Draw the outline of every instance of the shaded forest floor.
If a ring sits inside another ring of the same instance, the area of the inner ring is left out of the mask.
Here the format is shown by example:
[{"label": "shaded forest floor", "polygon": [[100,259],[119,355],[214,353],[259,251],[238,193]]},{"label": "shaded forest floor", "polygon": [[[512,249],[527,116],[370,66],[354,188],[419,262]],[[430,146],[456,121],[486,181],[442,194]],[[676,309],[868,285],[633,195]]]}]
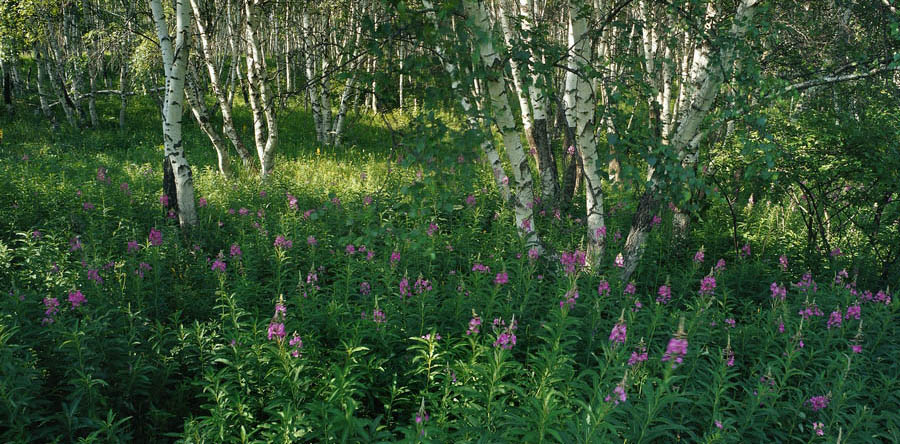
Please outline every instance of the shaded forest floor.
[{"label": "shaded forest floor", "polygon": [[[348,125],[347,147],[318,146],[310,117],[302,111],[283,114],[276,173],[263,183],[245,172],[228,182],[216,174],[214,152],[194,124],[187,125],[185,139],[200,204],[198,228],[182,233],[161,203],[161,130],[152,102],[134,101],[125,132],[108,119],[97,129],[55,131],[30,116],[2,123],[0,206],[0,339],[0,436],[4,441],[71,442],[290,442],[294,441],[575,442],[812,442],[900,442],[899,304],[886,283],[854,266],[850,255],[825,262],[807,255],[796,239],[803,228],[775,205],[760,204],[747,211],[740,229],[750,252],[736,257],[724,207],[708,207],[686,242],[674,242],[670,211],[664,210],[650,237],[645,261],[631,282],[622,282],[613,262],[629,226],[635,190],[609,189],[608,251],[600,267],[586,271],[580,262],[583,208],[546,208],[536,224],[557,256],[532,257],[517,238],[511,212],[503,208],[475,148],[434,128],[406,126],[406,116],[386,121],[365,115]],[[115,115],[112,105],[102,103],[101,115]]]}]

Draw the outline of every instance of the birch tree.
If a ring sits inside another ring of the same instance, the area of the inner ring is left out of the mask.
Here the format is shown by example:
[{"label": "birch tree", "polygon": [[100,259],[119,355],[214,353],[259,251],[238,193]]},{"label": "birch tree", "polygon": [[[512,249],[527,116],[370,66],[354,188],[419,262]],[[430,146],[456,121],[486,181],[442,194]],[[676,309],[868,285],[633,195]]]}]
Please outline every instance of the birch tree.
[{"label": "birch tree", "polygon": [[[684,111],[671,136],[671,147],[682,168],[692,168],[697,162],[699,145],[705,133],[701,131],[701,123],[708,114],[731,66],[736,50],[736,43],[742,39],[749,29],[758,7],[762,0],[742,0],[728,30],[728,39],[718,48],[709,47],[707,41],[694,51],[691,72]],[[624,260],[623,278],[627,280],[635,270],[643,255],[646,239],[652,224],[652,218],[660,202],[659,190],[661,181],[665,180],[660,169],[651,165],[648,174],[648,184],[646,190],[641,197],[633,219],[623,252]],[[707,18],[711,19],[716,14],[713,4],[708,3]],[[715,50],[716,60],[711,64],[710,55]]]},{"label": "birch tree", "polygon": [[165,97],[162,113],[164,148],[164,189],[171,202],[174,202],[180,225],[185,228],[195,225],[197,221],[191,168],[187,161],[183,144],[182,131],[183,104],[184,100],[191,24],[187,0],[175,0],[175,30],[174,41],[170,35],[161,0],[148,0],[152,13],[162,55],[165,78]]},{"label": "birch tree", "polygon": [[464,0],[464,6],[478,41],[480,57],[490,101],[493,119],[501,135],[514,177],[516,191],[511,197],[515,213],[516,225],[528,248],[542,249],[536,230],[536,226],[533,215],[534,197],[533,180],[526,153],[523,148],[509,101],[502,60],[495,48],[489,19],[483,3],[472,0]]}]

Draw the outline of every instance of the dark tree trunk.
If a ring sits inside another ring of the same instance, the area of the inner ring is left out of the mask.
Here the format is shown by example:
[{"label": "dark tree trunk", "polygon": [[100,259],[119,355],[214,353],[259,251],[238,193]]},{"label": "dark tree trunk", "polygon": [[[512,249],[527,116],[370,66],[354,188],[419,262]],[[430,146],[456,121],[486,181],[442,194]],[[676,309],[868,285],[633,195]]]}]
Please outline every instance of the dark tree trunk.
[{"label": "dark tree trunk", "polygon": [[163,179],[163,193],[167,198],[168,206],[163,209],[165,214],[171,209],[175,211],[176,215],[178,212],[178,204],[175,177],[171,162],[167,155],[163,160],[163,170],[164,174]]}]

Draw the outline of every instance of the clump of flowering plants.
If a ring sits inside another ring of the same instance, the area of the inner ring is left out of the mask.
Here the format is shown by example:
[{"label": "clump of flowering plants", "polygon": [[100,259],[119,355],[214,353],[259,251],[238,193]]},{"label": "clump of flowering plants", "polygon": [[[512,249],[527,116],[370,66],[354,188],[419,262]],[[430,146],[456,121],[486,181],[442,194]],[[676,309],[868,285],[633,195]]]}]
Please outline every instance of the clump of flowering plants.
[{"label": "clump of flowering plants", "polygon": [[[605,251],[587,263],[583,214],[553,202],[536,202],[531,227],[543,229],[542,248],[520,241],[513,211],[504,206],[476,152],[455,147],[452,153],[367,151],[345,164],[337,147],[303,146],[266,180],[225,180],[204,170],[194,171],[198,192],[198,227],[186,233],[161,209],[160,168],[120,157],[122,167],[55,151],[58,158],[92,164],[83,171],[33,154],[27,163],[0,158],[0,166],[11,180],[0,188],[0,367],[0,441],[93,442],[182,440],[196,442],[471,442],[664,442],[674,439],[708,442],[864,442],[898,442],[895,357],[900,352],[896,294],[868,263],[865,251],[846,245],[819,261],[782,237],[806,232],[802,223],[781,231],[766,224],[783,216],[757,202],[739,242],[717,239],[722,220],[698,221],[693,239],[675,241],[665,208],[650,232],[643,266],[623,281],[630,208],[627,194],[612,191],[604,233]],[[44,188],[26,192],[18,178],[26,171]],[[65,172],[66,181],[54,182],[41,169]]]}]

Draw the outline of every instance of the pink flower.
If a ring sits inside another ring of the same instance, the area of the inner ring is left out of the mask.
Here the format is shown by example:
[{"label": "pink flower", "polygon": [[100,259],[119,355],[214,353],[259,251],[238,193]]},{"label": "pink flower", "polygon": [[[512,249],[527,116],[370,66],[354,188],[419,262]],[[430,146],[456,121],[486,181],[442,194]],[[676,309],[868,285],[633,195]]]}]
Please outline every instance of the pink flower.
[{"label": "pink flower", "polygon": [[779,299],[782,301],[784,301],[786,297],[786,289],[783,285],[779,285],[775,282],[772,282],[770,286],[771,294],[772,299]]},{"label": "pink flower", "polygon": [[626,286],[624,290],[624,294],[627,294],[634,295],[636,291],[636,287],[633,282],[629,282]]},{"label": "pink flower", "polygon": [[623,253],[618,253],[616,257],[615,256],[614,264],[615,266],[620,268],[624,268],[625,264],[624,263],[624,258],[622,254]]},{"label": "pink flower", "polygon": [[68,300],[71,304],[72,308],[78,307],[86,301],[85,297],[80,290],[76,290],[69,293],[68,296]]},{"label": "pink flower", "polygon": [[616,386],[613,391],[613,395],[608,395],[604,398],[604,402],[613,402],[615,406],[622,402],[626,402],[627,398],[623,381]]},{"label": "pink flower", "polygon": [[495,284],[500,285],[508,283],[508,276],[506,272],[501,272],[496,275],[495,280],[494,279]]},{"label": "pink flower", "polygon": [[493,324],[494,331],[497,333],[497,337],[493,344],[494,348],[500,348],[508,350],[512,349],[516,344],[517,338],[514,332],[517,328],[517,324],[514,317],[511,321],[508,327],[503,319],[495,318]]},{"label": "pink flower", "polygon": [[715,266],[715,270],[718,271],[724,271],[726,267],[726,263],[724,259],[719,259],[716,264]]},{"label": "pink flower", "polygon": [[399,283],[399,288],[401,295],[401,297],[405,298],[407,296],[411,296],[409,281],[407,277],[403,277]]},{"label": "pink flower", "polygon": [[605,294],[609,294],[610,290],[610,286],[609,283],[605,280],[601,280],[598,285],[597,292],[598,292],[598,296],[602,296],[601,297]]},{"label": "pink flower", "polygon": [[805,320],[806,320],[813,316],[824,316],[824,314],[817,305],[816,303],[812,303],[807,305],[804,309],[798,312],[799,315]]},{"label": "pink flower", "polygon": [[806,401],[806,402],[810,407],[813,411],[818,411],[827,407],[830,402],[830,398],[827,396],[815,396]]},{"label": "pink flower", "polygon": [[417,294],[422,294],[428,291],[432,291],[432,286],[429,280],[426,280],[421,277],[419,277],[416,281],[414,285],[415,290]]},{"label": "pink flower", "polygon": [[665,353],[662,359],[662,363],[671,360],[674,361],[672,365],[673,369],[678,364],[683,363],[683,357],[686,356],[687,351],[688,341],[685,339],[677,337],[672,337],[669,342]]},{"label": "pink flower", "polygon": [[824,424],[820,422],[813,422],[812,427],[813,430],[817,436],[823,436],[824,434]]},{"label": "pink flower", "polygon": [[577,250],[571,253],[567,252],[563,252],[560,258],[560,262],[564,267],[566,273],[571,274],[575,273],[578,267],[583,267],[586,263],[586,257],[585,252]]},{"label": "pink flower", "polygon": [[466,199],[466,204],[471,207],[476,205],[476,199],[474,195],[470,194],[469,194]]},{"label": "pink flower", "polygon": [[657,303],[665,305],[670,301],[671,297],[671,289],[668,285],[663,285],[659,287],[658,293],[658,297],[656,299]]},{"label": "pink flower", "polygon": [[242,252],[240,246],[236,243],[231,245],[230,250],[230,255],[231,257],[242,256]]},{"label": "pink flower", "polygon": [[89,280],[92,280],[99,285],[103,283],[103,279],[102,278],[99,274],[99,270],[95,269],[89,269],[87,272],[87,276]]},{"label": "pink flower", "polygon": [[308,235],[307,241],[308,245],[313,247],[317,246],[317,240],[314,236],[310,235],[309,237]]},{"label": "pink flower", "polygon": [[201,208],[207,206],[208,202],[206,198],[201,197],[201,198],[198,199],[198,207]]},{"label": "pink flower", "polygon": [[560,308],[566,307],[569,309],[573,309],[579,296],[579,294],[577,290],[574,289],[567,292],[564,299],[559,302]]},{"label": "pink flower", "polygon": [[696,263],[702,263],[704,260],[704,251],[702,250],[698,250],[695,254],[693,260]]},{"label": "pink flower", "polygon": [[477,335],[480,331],[480,326],[482,323],[482,319],[477,315],[473,313],[473,317],[470,320],[468,324],[468,328],[465,335]]},{"label": "pink flower", "polygon": [[537,259],[539,257],[540,253],[538,249],[537,248],[533,248],[528,250],[528,258],[533,261]]},{"label": "pink flower", "polygon": [[827,322],[827,327],[828,329],[840,327],[842,323],[842,313],[840,309],[833,311],[830,315],[829,319]]},{"label": "pink flower", "polygon": [[353,244],[348,244],[345,249],[345,250],[348,255],[352,255],[356,253],[356,249]]},{"label": "pink flower", "polygon": [[225,262],[220,259],[217,258],[212,264],[211,269],[212,271],[216,271],[224,273],[226,269],[226,265]]},{"label": "pink flower", "polygon": [[742,247],[740,255],[743,258],[749,257],[751,254],[751,248],[749,244],[746,244]]},{"label": "pink flower", "polygon": [[372,196],[368,195],[366,195],[363,200],[364,205],[367,206],[371,205],[373,201],[373,200]]},{"label": "pink flower", "polygon": [[857,354],[862,352],[862,345],[858,344],[851,344],[850,346],[852,351]]},{"label": "pink flower", "polygon": [[658,225],[663,221],[659,215],[654,215],[651,221],[651,227]]},{"label": "pink flower", "polygon": [[491,269],[487,266],[483,264],[479,263],[475,263],[472,268],[472,272],[485,273],[489,273]]},{"label": "pink flower", "polygon": [[438,225],[432,222],[430,222],[427,231],[426,229],[426,234],[429,236],[433,236],[434,234],[438,229]]},{"label": "pink flower", "polygon": [[401,254],[397,251],[395,251],[391,253],[390,258],[390,264],[393,265],[401,259]]},{"label": "pink flower", "polygon": [[648,354],[646,348],[642,344],[636,351],[632,351],[631,356],[627,363],[629,366],[633,366],[648,360]]},{"label": "pink flower", "polygon": [[531,232],[532,231],[531,220],[527,218],[522,220],[521,225],[522,230],[527,232]]},{"label": "pink flower", "polygon": [[714,277],[710,275],[704,277],[701,282],[701,286],[699,292],[700,295],[712,295],[715,291],[716,285],[716,281]]},{"label": "pink flower", "polygon": [[165,194],[163,194],[159,196],[159,201],[162,206],[162,207],[167,208],[169,207],[169,196]]},{"label": "pink flower", "polygon": [[788,259],[785,255],[781,255],[779,258],[779,264],[783,271],[787,271],[788,267]]},{"label": "pink flower", "polygon": [[280,236],[277,236],[274,242],[274,247],[284,249],[288,249],[292,248],[292,241],[287,239],[282,235],[278,235]]},{"label": "pink flower", "polygon": [[291,351],[291,355],[296,358],[300,356],[300,350],[304,346],[301,338],[295,331],[292,337],[289,341],[289,346],[295,349]]},{"label": "pink flower", "polygon": [[360,293],[364,295],[369,295],[371,290],[371,285],[367,282],[365,281],[360,284]]},{"label": "pink flower", "polygon": [[373,319],[371,320],[377,324],[381,324],[386,322],[386,316],[384,312],[376,308],[373,312]]},{"label": "pink flower", "polygon": [[626,340],[627,334],[627,327],[625,321],[621,320],[613,326],[609,337],[609,341],[613,343],[614,346],[620,344],[624,344]]},{"label": "pink flower", "polygon": [[45,316],[42,320],[42,324],[49,324],[54,322],[53,315],[59,311],[59,302],[57,298],[44,297],[43,302],[45,309]]},{"label": "pink flower", "polygon": [[153,227],[152,227],[148,236],[149,243],[153,246],[160,246],[162,243],[162,233]]},{"label": "pink flower", "polygon": [[853,319],[859,320],[861,317],[861,306],[858,304],[848,306],[845,317],[846,320]]},{"label": "pink flower", "polygon": [[278,339],[282,339],[286,336],[284,324],[280,322],[276,322],[273,320],[269,325],[267,331],[268,340]]}]

